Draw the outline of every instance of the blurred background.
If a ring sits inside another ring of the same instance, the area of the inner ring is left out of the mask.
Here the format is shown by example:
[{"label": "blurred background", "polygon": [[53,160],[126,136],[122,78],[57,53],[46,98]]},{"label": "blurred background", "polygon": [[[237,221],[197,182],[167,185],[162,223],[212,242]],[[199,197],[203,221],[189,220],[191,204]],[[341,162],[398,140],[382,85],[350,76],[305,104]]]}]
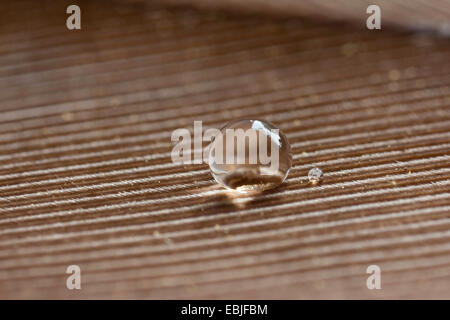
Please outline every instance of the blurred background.
[{"label": "blurred background", "polygon": [[[143,1],[42,1],[20,0],[0,3],[0,259],[0,297],[4,299],[91,298],[185,299],[194,298],[226,299],[407,298],[450,298],[450,94],[450,46],[449,39],[450,3],[446,1],[318,1],[223,0]],[[253,198],[238,202],[212,179],[207,165],[182,165],[171,163],[171,132],[178,128],[192,128],[194,120],[201,120],[205,126],[218,127],[239,117],[269,120],[285,132],[292,146],[294,165],[283,186]],[[381,9],[381,30],[366,29],[366,7],[377,3]],[[81,8],[81,30],[66,29],[67,7],[75,3]],[[66,268],[75,264],[81,269],[81,290],[68,290]],[[381,290],[369,290],[366,285],[368,265],[381,267]],[[315,166],[324,170],[323,182],[314,187],[308,182],[307,172]]]}]

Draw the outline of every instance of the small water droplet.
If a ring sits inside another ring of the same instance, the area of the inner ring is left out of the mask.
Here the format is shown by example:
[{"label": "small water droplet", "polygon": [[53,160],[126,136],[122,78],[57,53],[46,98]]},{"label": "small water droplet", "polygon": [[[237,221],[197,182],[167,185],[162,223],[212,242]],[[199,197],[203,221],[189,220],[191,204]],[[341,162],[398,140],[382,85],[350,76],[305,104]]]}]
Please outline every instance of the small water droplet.
[{"label": "small water droplet", "polygon": [[313,168],[309,171],[308,176],[309,181],[314,185],[318,184],[320,181],[322,177],[323,173],[321,169],[316,167],[314,168]]}]

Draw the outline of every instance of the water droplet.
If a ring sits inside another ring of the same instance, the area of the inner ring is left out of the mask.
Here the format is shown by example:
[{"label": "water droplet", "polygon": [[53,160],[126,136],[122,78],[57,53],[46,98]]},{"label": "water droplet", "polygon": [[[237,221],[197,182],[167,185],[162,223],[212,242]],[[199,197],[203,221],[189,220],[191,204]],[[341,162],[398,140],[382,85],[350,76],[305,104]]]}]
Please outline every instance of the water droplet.
[{"label": "water droplet", "polygon": [[323,173],[321,169],[316,167],[312,169],[311,169],[308,174],[308,178],[310,182],[314,185],[319,183],[322,177]]},{"label": "water droplet", "polygon": [[208,161],[212,175],[217,182],[229,189],[236,190],[244,193],[259,192],[277,187],[284,181],[287,176],[292,164],[292,158],[291,149],[286,137],[280,130],[273,125],[267,122],[259,120],[238,120],[226,124],[215,137],[209,146],[208,155]]}]

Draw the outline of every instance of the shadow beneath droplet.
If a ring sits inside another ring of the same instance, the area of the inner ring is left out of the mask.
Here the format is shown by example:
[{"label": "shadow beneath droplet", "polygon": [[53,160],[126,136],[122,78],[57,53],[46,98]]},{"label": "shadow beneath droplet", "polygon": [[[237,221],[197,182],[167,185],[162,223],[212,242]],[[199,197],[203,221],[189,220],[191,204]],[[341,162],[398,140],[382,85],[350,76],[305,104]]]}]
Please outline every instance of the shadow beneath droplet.
[{"label": "shadow beneath droplet", "polygon": [[276,194],[280,194],[281,197],[281,194],[288,190],[286,183],[281,185],[273,189],[263,191],[252,195],[246,203],[248,205],[258,204],[262,201],[268,199],[266,198],[271,197],[276,198]]},{"label": "shadow beneath droplet", "polygon": [[262,201],[267,199],[268,197],[272,197],[276,198],[276,194],[281,194],[288,189],[286,185],[282,185],[278,187],[270,190],[259,191],[248,193],[241,193],[234,191],[230,190],[227,194],[227,196],[233,203],[237,208],[251,207],[261,203]]},{"label": "shadow beneath droplet", "polygon": [[204,200],[210,203],[215,203],[214,208],[219,209],[233,210],[237,208],[242,208],[242,204],[235,200],[241,198],[245,198],[246,195],[232,190],[227,189],[217,184],[209,186],[203,187],[196,190],[200,193],[205,194]]},{"label": "shadow beneath droplet", "polygon": [[198,192],[205,193],[205,197],[208,202],[213,202],[217,204],[217,208],[232,210],[235,209],[241,209],[249,207],[258,204],[263,200],[267,199],[267,197],[272,195],[281,194],[288,189],[286,184],[282,184],[276,188],[270,190],[260,191],[256,191],[247,193],[236,191],[237,190],[226,189],[219,185],[213,185],[201,188],[198,189]]}]

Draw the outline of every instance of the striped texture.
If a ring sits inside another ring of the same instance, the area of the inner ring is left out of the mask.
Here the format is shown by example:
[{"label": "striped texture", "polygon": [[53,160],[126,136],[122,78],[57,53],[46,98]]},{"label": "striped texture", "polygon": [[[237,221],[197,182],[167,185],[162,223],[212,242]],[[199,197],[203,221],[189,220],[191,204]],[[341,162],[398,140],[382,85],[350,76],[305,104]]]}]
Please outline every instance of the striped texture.
[{"label": "striped texture", "polygon": [[[1,3],[0,40],[0,298],[450,298],[450,46],[447,38],[385,30],[374,32],[333,23],[318,23],[306,20],[235,15],[178,8],[165,9],[140,3],[79,2],[82,9],[82,31],[68,31],[65,26],[66,1],[18,1]],[[253,198],[231,195],[214,182],[206,165],[181,165],[172,163],[170,135],[175,128],[192,127],[194,120],[202,120],[205,126],[218,127],[230,120],[244,117],[266,119],[278,125],[287,135],[294,151],[294,165],[287,180],[280,188]],[[65,269],[74,263],[82,269],[82,291],[67,291]],[[382,269],[382,290],[366,289],[366,268],[375,263]],[[322,184],[311,187],[306,178],[308,170],[316,165],[325,172]]]}]

